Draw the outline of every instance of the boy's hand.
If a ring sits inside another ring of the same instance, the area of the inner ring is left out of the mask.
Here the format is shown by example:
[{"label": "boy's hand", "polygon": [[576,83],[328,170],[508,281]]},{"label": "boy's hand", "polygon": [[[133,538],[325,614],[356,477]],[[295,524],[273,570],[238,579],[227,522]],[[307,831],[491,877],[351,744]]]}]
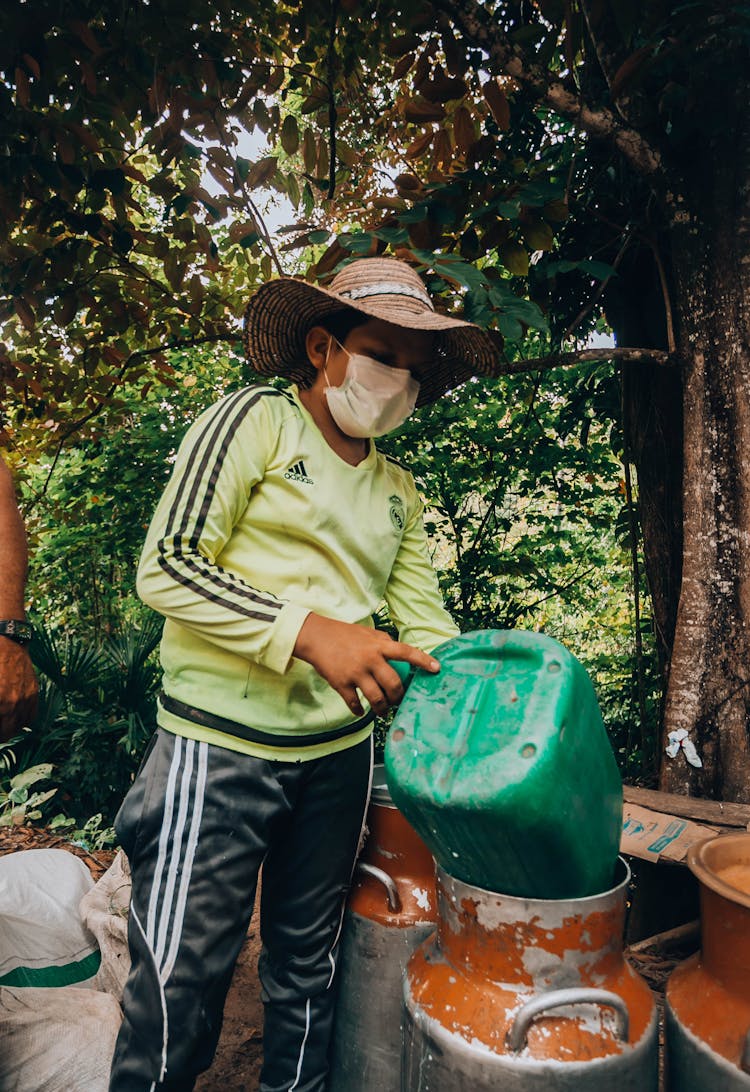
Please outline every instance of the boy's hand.
[{"label": "boy's hand", "polygon": [[293,652],[296,657],[309,663],[340,695],[356,716],[361,716],[364,712],[356,690],[361,691],[376,714],[383,715],[403,697],[404,690],[398,675],[388,663],[388,659],[404,661],[432,673],[439,672],[439,664],[433,657],[410,645],[395,641],[386,633],[360,625],[340,622],[310,612],[301,628]]}]

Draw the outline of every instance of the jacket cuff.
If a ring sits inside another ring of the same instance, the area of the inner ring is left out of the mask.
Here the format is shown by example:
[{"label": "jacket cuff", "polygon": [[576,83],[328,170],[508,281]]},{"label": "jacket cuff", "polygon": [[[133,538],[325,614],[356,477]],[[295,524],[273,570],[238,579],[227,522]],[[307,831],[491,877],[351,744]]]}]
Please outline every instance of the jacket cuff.
[{"label": "jacket cuff", "polygon": [[282,675],[287,670],[299,632],[307,616],[311,613],[310,609],[287,602],[282,608],[271,628],[269,638],[262,652],[257,658],[262,665]]}]

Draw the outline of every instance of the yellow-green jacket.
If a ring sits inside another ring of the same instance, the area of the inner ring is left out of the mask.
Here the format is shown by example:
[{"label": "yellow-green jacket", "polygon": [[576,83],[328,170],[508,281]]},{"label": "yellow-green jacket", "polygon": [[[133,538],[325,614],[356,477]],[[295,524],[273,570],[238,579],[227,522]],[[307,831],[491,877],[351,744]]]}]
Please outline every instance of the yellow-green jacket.
[{"label": "yellow-green jacket", "polygon": [[291,656],[300,628],[309,611],[342,621],[372,626],[372,615],[385,599],[401,640],[429,651],[459,632],[443,606],[428,551],[420,501],[411,473],[370,445],[369,455],[356,467],[344,462],[328,445],[293,388],[286,391],[256,385],[225,398],[202,415],[189,430],[178,452],[173,474],[154,515],[139,566],[138,591],[143,600],[167,618],[160,652],[164,672],[158,719],[165,730],[258,756],[290,760],[314,758],[359,743],[371,731],[371,714],[355,722],[343,699],[306,663]]}]

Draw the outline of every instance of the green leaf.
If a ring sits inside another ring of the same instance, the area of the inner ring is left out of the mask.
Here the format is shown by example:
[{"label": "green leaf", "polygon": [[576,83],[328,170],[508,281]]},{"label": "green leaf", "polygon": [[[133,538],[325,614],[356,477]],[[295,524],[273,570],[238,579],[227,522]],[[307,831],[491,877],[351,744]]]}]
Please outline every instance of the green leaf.
[{"label": "green leaf", "polygon": [[408,233],[406,229],[401,227],[384,227],[377,230],[373,233],[376,237],[393,246],[408,243]]},{"label": "green leaf", "polygon": [[286,178],[286,189],[291,203],[295,209],[299,206],[301,197],[298,180],[294,174],[289,174]]},{"label": "green leaf", "polygon": [[298,149],[300,144],[298,123],[294,115],[288,114],[284,119],[281,131],[281,143],[284,150],[288,155],[293,155]]},{"label": "green leaf", "polygon": [[524,185],[518,195],[519,203],[528,207],[538,207],[563,198],[565,193],[565,187],[564,182],[553,179],[537,179]]},{"label": "green leaf", "polygon": [[524,227],[522,234],[525,242],[533,251],[548,251],[552,249],[554,238],[553,228],[543,220],[538,222]]},{"label": "green leaf", "polygon": [[15,775],[11,780],[11,786],[14,791],[20,789],[25,788],[39,781],[49,778],[54,767],[49,763],[41,763],[28,768],[21,773]]},{"label": "green leaf", "polygon": [[598,280],[603,280],[617,275],[615,270],[612,266],[600,261],[595,260],[585,259],[579,263],[580,268]]},{"label": "green leaf", "polygon": [[362,256],[368,256],[372,248],[374,236],[369,233],[363,232],[345,233],[338,237],[340,243],[346,250],[355,255]]},{"label": "green leaf", "polygon": [[509,240],[500,247],[499,252],[500,259],[504,266],[513,274],[519,276],[527,276],[529,268],[529,255],[525,248],[519,243]]},{"label": "green leaf", "polygon": [[398,218],[401,224],[406,224],[420,223],[429,217],[430,210],[427,205],[423,203],[419,203],[410,208],[400,213]]}]

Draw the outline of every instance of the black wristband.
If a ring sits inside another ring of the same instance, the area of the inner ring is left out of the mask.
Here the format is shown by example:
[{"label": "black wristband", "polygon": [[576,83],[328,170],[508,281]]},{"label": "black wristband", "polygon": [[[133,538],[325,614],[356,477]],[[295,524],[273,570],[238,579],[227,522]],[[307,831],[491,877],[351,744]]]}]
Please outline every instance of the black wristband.
[{"label": "black wristband", "polygon": [[34,629],[32,624],[28,621],[11,619],[12,620],[0,620],[0,635],[8,638],[21,645],[28,645],[32,639],[34,634]]}]

